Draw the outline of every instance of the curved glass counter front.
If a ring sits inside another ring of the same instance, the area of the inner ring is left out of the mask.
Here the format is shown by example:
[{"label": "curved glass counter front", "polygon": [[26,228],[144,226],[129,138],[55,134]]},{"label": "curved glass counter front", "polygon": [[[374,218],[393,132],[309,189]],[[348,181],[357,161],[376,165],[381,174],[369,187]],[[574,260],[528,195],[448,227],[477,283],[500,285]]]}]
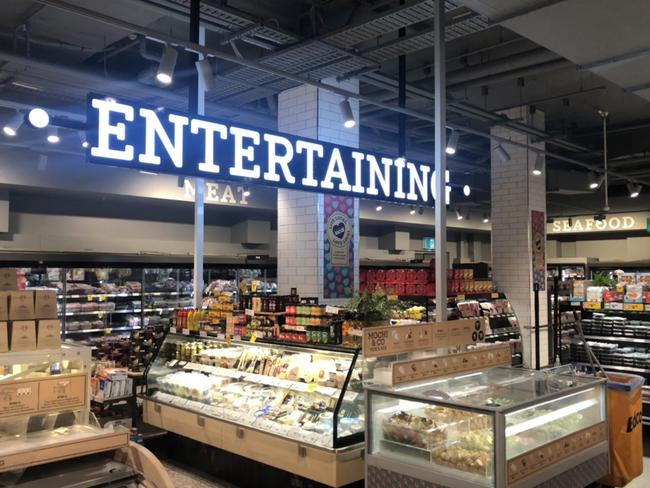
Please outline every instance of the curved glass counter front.
[{"label": "curved glass counter front", "polygon": [[328,448],[346,447],[363,441],[364,421],[364,401],[358,350],[333,346],[320,348],[259,342],[234,341],[169,333],[147,374],[148,400],[170,405],[306,443]]},{"label": "curved glass counter front", "polygon": [[368,438],[367,451],[369,456],[404,463],[437,475],[442,486],[455,486],[458,480],[469,486],[503,486],[510,475],[517,479],[517,473],[508,473],[519,469],[516,460],[530,453],[556,455],[558,463],[572,453],[563,452],[561,446],[548,450],[556,441],[586,432],[587,440],[591,435],[591,429],[603,426],[606,420],[605,380],[571,375],[505,368],[495,368],[486,371],[427,381],[399,387],[370,386],[368,390]]}]

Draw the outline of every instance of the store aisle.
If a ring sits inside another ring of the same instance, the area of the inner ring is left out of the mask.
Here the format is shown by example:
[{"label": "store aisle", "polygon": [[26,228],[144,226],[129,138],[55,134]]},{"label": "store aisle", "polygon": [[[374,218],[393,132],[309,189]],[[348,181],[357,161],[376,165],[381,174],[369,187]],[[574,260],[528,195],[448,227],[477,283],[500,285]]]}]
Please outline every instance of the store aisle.
[{"label": "store aisle", "polygon": [[186,466],[181,465],[167,461],[161,461],[169,473],[174,483],[177,488],[236,488],[235,486],[226,482],[210,476],[204,473],[199,473]]}]

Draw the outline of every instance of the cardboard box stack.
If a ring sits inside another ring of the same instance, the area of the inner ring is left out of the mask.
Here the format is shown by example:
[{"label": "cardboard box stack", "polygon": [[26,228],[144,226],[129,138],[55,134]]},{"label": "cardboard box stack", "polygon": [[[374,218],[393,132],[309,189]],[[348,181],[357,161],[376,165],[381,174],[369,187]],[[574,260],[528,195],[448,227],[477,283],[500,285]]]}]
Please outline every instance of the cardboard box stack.
[{"label": "cardboard box stack", "polygon": [[57,302],[55,290],[40,290],[34,291],[18,290],[16,269],[1,269],[0,274],[0,352],[20,352],[41,349],[55,349],[60,347],[61,324],[57,317]]}]

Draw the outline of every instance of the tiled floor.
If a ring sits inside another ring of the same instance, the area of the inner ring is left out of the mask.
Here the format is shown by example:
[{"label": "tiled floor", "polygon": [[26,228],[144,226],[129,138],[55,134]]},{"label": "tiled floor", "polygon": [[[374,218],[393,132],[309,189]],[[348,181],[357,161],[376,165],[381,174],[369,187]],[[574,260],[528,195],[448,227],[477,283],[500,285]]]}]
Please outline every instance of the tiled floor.
[{"label": "tiled floor", "polygon": [[184,466],[183,467],[163,460],[163,463],[175,484],[176,488],[236,488],[235,486],[202,473],[196,472]]},{"label": "tiled floor", "polygon": [[644,470],[642,475],[635,479],[625,487],[628,488],[646,488],[650,487],[650,457],[644,457]]}]

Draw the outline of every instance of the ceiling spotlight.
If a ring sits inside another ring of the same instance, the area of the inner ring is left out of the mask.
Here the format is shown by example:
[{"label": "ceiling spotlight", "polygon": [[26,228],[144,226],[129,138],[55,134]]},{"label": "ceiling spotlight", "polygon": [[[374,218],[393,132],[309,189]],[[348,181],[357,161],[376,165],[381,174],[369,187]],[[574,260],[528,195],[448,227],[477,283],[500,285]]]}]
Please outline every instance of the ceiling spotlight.
[{"label": "ceiling spotlight", "polygon": [[463,216],[460,210],[458,209],[455,210],[457,220],[463,220]]},{"label": "ceiling spotlight", "polygon": [[471,193],[471,189],[469,185],[464,185],[463,190],[463,194],[467,197],[469,197]]},{"label": "ceiling spotlight", "polygon": [[52,144],[58,144],[60,141],[60,137],[58,133],[58,128],[56,127],[48,127],[47,136],[47,141]]},{"label": "ceiling spotlight", "polygon": [[419,215],[423,215],[424,211],[424,207],[419,207],[418,209],[418,213]]},{"label": "ceiling spotlight", "polygon": [[449,155],[454,155],[456,152],[459,138],[459,134],[457,130],[452,130],[451,134],[446,147],[446,153]]},{"label": "ceiling spotlight", "polygon": [[16,136],[18,130],[24,121],[24,115],[20,112],[16,112],[7,122],[3,127],[3,132],[8,136],[12,137]]},{"label": "ceiling spotlight", "polygon": [[209,56],[199,61],[195,62],[196,69],[203,83],[204,91],[208,92],[213,91],[216,87],[216,82]]},{"label": "ceiling spotlight", "polygon": [[347,98],[339,103],[344,127],[349,128],[353,128],[356,124],[356,123],[349,100]]},{"label": "ceiling spotlight", "polygon": [[165,45],[164,51],[157,70],[156,79],[162,84],[167,85],[171,83],[175,66],[178,58],[178,51],[169,45]]},{"label": "ceiling spotlight", "polygon": [[604,175],[593,172],[589,172],[589,188],[593,190],[594,189],[596,189],[600,187],[604,180]]},{"label": "ceiling spotlight", "polygon": [[410,208],[409,214],[412,215],[413,215],[417,212],[416,211],[415,207],[411,205]]},{"label": "ceiling spotlight", "polygon": [[636,198],[638,197],[640,193],[642,188],[641,185],[632,183],[631,182],[627,184],[627,186],[629,193],[630,198]]},{"label": "ceiling spotlight", "polygon": [[501,144],[498,144],[494,150],[495,154],[502,162],[506,162],[511,160],[509,159],[511,159],[509,154]]},{"label": "ceiling spotlight", "polygon": [[77,133],[81,143],[81,145],[84,149],[85,148],[89,147],[89,144],[87,140],[86,141],[86,136],[84,131],[78,131]]},{"label": "ceiling spotlight", "polygon": [[538,176],[542,175],[544,166],[544,158],[542,154],[538,154],[536,158],[534,167],[532,171],[532,175]]},{"label": "ceiling spotlight", "polygon": [[49,115],[47,111],[41,108],[33,108],[28,112],[27,117],[28,122],[32,127],[41,129],[47,127],[50,121]]},{"label": "ceiling spotlight", "polygon": [[487,213],[485,213],[483,217],[483,223],[489,223],[489,214]]},{"label": "ceiling spotlight", "polygon": [[381,205],[377,205],[376,207],[376,211],[378,212],[382,211],[383,207]]},{"label": "ceiling spotlight", "polygon": [[242,192],[244,197],[249,197],[251,194],[250,190],[246,190]]}]

